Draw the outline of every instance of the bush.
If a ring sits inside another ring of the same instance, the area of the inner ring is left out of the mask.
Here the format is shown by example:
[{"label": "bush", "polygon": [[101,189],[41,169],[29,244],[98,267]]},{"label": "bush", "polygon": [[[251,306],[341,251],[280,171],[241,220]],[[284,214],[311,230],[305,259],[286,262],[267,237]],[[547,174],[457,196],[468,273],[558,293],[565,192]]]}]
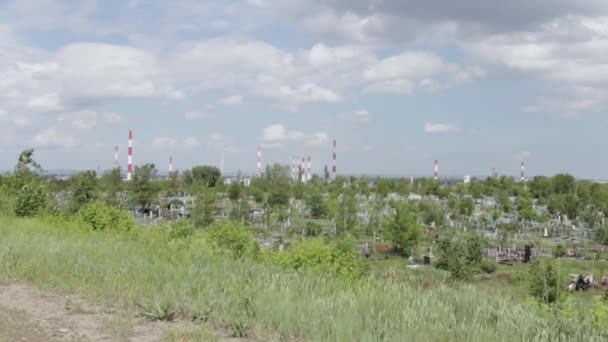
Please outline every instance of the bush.
[{"label": "bush", "polygon": [[188,221],[184,220],[180,220],[172,225],[169,230],[169,237],[172,239],[182,239],[190,237],[194,234],[194,226]]},{"label": "bush", "polygon": [[449,271],[453,280],[470,280],[474,273],[475,267],[481,267],[483,256],[482,252],[485,245],[484,239],[476,233],[471,233],[461,237],[449,237],[440,241],[439,246],[440,257],[435,267]]},{"label": "bush", "polygon": [[558,244],[553,251],[553,256],[556,258],[564,257],[565,256],[567,252],[565,247],[563,245],[559,244]]},{"label": "bush", "polygon": [[90,230],[99,231],[105,231],[109,230],[120,231],[129,231],[137,225],[131,216],[131,215],[126,212],[116,208],[110,207],[100,202],[96,202],[83,207],[78,213],[78,218],[84,227]]},{"label": "bush", "polygon": [[559,301],[562,294],[561,287],[560,276],[554,260],[542,261],[537,259],[532,264],[529,272],[530,280],[530,293],[541,302],[549,304],[555,303]]},{"label": "bush", "polygon": [[259,249],[245,225],[229,222],[213,223],[207,230],[207,235],[212,246],[216,251],[227,252],[238,258],[256,255]]},{"label": "bush", "polygon": [[302,241],[283,252],[275,254],[276,261],[279,265],[296,270],[307,269],[330,273],[347,277],[358,277],[366,274],[368,270],[367,264],[359,258],[355,250],[350,243],[346,241],[335,243],[329,243],[320,238],[315,238]]},{"label": "bush", "polygon": [[497,266],[496,263],[486,260],[485,260],[481,262],[479,266],[482,271],[489,274],[493,273],[497,270]]},{"label": "bush", "polygon": [[322,226],[318,223],[313,221],[310,221],[306,222],[306,232],[307,236],[315,237],[319,236],[322,232]]},{"label": "bush", "polygon": [[23,186],[17,193],[15,207],[15,214],[20,217],[31,217],[41,213],[47,203],[47,192],[43,185],[38,182],[33,181]]}]

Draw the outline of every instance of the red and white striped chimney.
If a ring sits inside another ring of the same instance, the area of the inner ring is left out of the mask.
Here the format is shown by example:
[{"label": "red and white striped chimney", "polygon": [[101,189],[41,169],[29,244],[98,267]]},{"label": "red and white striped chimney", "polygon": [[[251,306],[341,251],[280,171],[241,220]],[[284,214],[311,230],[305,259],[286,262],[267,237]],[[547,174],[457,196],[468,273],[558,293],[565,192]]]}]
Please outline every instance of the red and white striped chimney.
[{"label": "red and white striped chimney", "polygon": [[312,160],[310,156],[308,156],[308,160],[307,177],[307,181],[310,181],[312,178]]},{"label": "red and white striped chimney", "polygon": [[439,169],[438,160],[435,160],[434,165],[434,179],[437,180],[439,176]]},{"label": "red and white striped chimney", "polygon": [[256,175],[261,178],[262,172],[261,166],[262,168],[261,159],[262,155],[261,154],[261,145],[258,145],[257,158],[257,168]]},{"label": "red and white striped chimney", "polygon": [[129,130],[128,151],[128,155],[127,176],[127,181],[129,181],[132,179],[133,169],[133,134],[131,130]]},{"label": "red and white striped chimney", "polygon": [[119,149],[118,145],[116,145],[114,151],[114,165],[115,169],[117,169],[119,168],[119,164],[118,155]]},{"label": "red and white striped chimney", "polygon": [[304,184],[305,183],[307,178],[306,177],[307,172],[306,165],[306,158],[304,157],[302,157],[301,164],[301,180]]},{"label": "red and white striped chimney", "polygon": [[333,142],[333,162],[332,175],[332,179],[335,180],[337,176],[337,172],[336,153],[336,148],[337,144],[335,139]]}]

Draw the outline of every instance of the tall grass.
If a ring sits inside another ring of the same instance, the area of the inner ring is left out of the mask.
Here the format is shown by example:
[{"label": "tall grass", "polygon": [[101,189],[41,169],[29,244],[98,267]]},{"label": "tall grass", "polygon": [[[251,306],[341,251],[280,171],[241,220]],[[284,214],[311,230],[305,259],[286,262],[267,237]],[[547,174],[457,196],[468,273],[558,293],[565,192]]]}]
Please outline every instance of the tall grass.
[{"label": "tall grass", "polygon": [[21,220],[0,218],[0,276],[16,277],[43,286],[81,293],[98,300],[136,308],[169,308],[186,318],[223,327],[236,336],[253,336],[265,341],[294,339],[316,341],[587,341],[594,340],[584,328],[562,318],[541,314],[522,304],[484,294],[469,286],[459,288],[439,287],[426,290],[416,289],[404,283],[371,278],[352,280],[313,273],[293,272],[248,260],[235,260],[219,255],[213,255],[204,239],[197,235],[185,240],[170,240],[159,232],[138,230],[128,233],[88,232],[72,228],[59,227],[39,220]]}]

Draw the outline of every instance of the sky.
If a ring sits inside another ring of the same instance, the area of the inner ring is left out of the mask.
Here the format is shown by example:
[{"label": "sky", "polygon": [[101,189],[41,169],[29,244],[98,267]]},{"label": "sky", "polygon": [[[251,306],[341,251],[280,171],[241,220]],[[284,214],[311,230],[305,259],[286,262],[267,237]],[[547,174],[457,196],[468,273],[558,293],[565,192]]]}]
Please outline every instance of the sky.
[{"label": "sky", "polygon": [[183,170],[196,165],[219,165],[223,153],[226,172],[255,173],[258,144],[262,149],[263,163],[291,163],[292,156],[312,156],[313,170],[319,174],[325,164],[331,165],[332,141],[337,140],[338,173],[432,176],[434,159],[439,160],[440,175],[489,175],[494,167],[499,174],[519,176],[520,162],[525,161],[527,175],[550,175],[565,171],[584,178],[608,178],[608,159],[603,152],[608,143],[608,102],[608,2],[604,0],[522,0],[500,1],[472,0],[449,1],[375,0],[247,0],[232,1],[163,0],[5,0],[0,3],[0,170],[12,169],[21,150],[34,147],[36,159],[47,169],[111,169],[116,144],[119,148],[119,163],[125,169],[128,130],[134,130],[134,164],[154,163],[161,172],[167,172],[170,155],[176,169]]}]

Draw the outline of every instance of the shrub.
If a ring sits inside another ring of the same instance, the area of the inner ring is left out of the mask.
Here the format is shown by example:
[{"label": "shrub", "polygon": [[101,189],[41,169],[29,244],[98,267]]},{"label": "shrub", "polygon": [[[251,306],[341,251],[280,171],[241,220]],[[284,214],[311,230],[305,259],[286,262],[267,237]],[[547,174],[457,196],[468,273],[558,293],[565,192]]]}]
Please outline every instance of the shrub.
[{"label": "shrub", "polygon": [[348,241],[343,241],[336,243],[329,243],[320,238],[316,238],[302,241],[296,244],[291,248],[281,253],[275,254],[277,263],[284,267],[296,270],[305,269],[321,271],[347,277],[358,277],[366,274],[368,270],[367,264],[359,258],[355,250]]},{"label": "shrub", "polygon": [[90,230],[99,231],[113,230],[118,231],[128,231],[136,226],[135,222],[131,216],[126,212],[116,208],[110,207],[100,202],[95,202],[82,208],[78,213],[78,218],[84,227]]},{"label": "shrub", "polygon": [[532,264],[529,272],[530,280],[530,293],[536,298],[543,303],[550,304],[558,302],[562,294],[561,288],[562,284],[560,282],[560,276],[554,260],[542,261],[537,259]]},{"label": "shrub", "polygon": [[485,245],[484,239],[480,236],[474,233],[470,233],[462,237],[449,237],[440,241],[439,246],[440,257],[435,267],[449,271],[453,280],[470,280],[474,273],[475,268],[481,265],[483,258],[482,250]]},{"label": "shrub", "polygon": [[211,247],[217,251],[227,252],[238,258],[256,255],[259,249],[252,237],[250,233],[244,225],[231,222],[222,222],[213,224],[207,229],[207,233]]},{"label": "shrub", "polygon": [[322,226],[318,223],[313,221],[310,221],[306,222],[306,232],[307,236],[315,237],[319,236],[322,232]]},{"label": "shrub", "polygon": [[558,244],[553,251],[553,255],[555,258],[559,258],[565,256],[567,252],[565,247],[563,245],[559,244]]},{"label": "shrub", "polygon": [[169,230],[169,237],[172,239],[182,239],[190,237],[194,234],[194,226],[188,221],[184,220],[180,220],[172,225]]},{"label": "shrub", "polygon": [[17,192],[15,207],[15,214],[20,217],[31,217],[40,213],[45,207],[47,203],[47,192],[43,185],[38,182],[33,181],[25,185]]},{"label": "shrub", "polygon": [[482,271],[489,274],[493,273],[496,271],[497,267],[496,263],[486,260],[485,260],[481,262],[479,266]]}]

